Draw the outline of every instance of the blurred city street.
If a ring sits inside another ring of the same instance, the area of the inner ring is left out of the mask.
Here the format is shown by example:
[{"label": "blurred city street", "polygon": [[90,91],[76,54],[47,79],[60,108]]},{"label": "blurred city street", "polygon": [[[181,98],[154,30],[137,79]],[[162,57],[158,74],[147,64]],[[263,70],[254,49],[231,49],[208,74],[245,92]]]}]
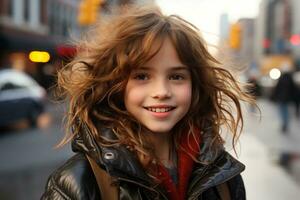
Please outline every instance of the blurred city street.
[{"label": "blurred city street", "polygon": [[[227,149],[247,166],[243,174],[248,200],[267,200],[300,199],[300,114],[296,115],[295,103],[300,109],[300,22],[300,0],[229,0],[225,1],[211,0],[179,0],[171,3],[167,0],[47,0],[30,0],[26,1],[8,0],[0,0],[0,174],[0,200],[26,200],[39,199],[44,190],[47,179],[51,172],[68,159],[73,154],[69,143],[61,148],[54,148],[64,136],[63,115],[67,105],[50,102],[49,98],[53,98],[52,88],[56,83],[57,72],[74,58],[79,49],[76,42],[84,38],[85,34],[103,19],[107,19],[122,6],[130,4],[157,4],[165,14],[175,14],[192,23],[200,30],[211,54],[223,65],[231,69],[243,69],[239,79],[254,86],[246,91],[259,98],[258,105],[261,110],[261,115],[248,106],[244,107],[245,113],[244,120],[245,126],[235,152],[230,146],[232,141],[225,136]],[[282,125],[279,116],[279,104],[281,109],[281,115],[288,123]],[[290,118],[287,117],[287,108],[290,112]]]},{"label": "blurred city street", "polygon": [[0,139],[0,156],[2,160],[0,166],[0,199],[13,199],[17,200],[26,199],[39,199],[44,188],[47,178],[53,170],[63,163],[66,159],[72,155],[69,144],[62,148],[56,149],[54,148],[62,138],[63,134],[62,120],[63,106],[50,103],[48,103],[46,109],[49,113],[51,117],[51,124],[49,127],[42,129],[31,129],[5,133],[1,132]]},{"label": "blurred city street", "polygon": [[276,105],[266,100],[259,100],[258,104],[261,110],[261,118],[256,114],[249,112],[245,119],[245,128],[241,137],[237,150],[240,160],[246,165],[246,169],[243,175],[247,193],[247,199],[266,200],[299,199],[300,193],[300,149],[299,145],[300,141],[300,122],[299,124],[300,119],[295,118],[294,113],[294,108],[290,106],[291,116],[291,127],[289,133],[283,134],[281,133],[278,113]]},{"label": "blurred city street", "polygon": [[[281,134],[275,105],[270,103],[266,100],[260,100],[259,105],[262,112],[261,121],[257,115],[250,112],[249,111],[245,119],[245,128],[238,146],[237,151],[239,158],[246,166],[246,170],[242,174],[246,186],[248,199],[263,200],[297,199],[300,195],[300,156],[300,148],[298,144],[300,143],[300,133],[299,135],[300,124],[294,116],[292,119],[290,132],[285,135]],[[69,144],[61,149],[54,149],[54,147],[63,136],[62,123],[62,114],[64,107],[60,105],[49,103],[47,109],[52,117],[52,123],[50,127],[43,129],[33,129],[21,132],[2,133],[0,140],[0,154],[2,161],[0,167],[0,199],[22,200],[29,199],[38,199],[43,192],[47,178],[51,172],[65,160],[72,155]],[[286,162],[286,167],[283,167],[279,164],[282,154],[288,155],[292,158]]]}]

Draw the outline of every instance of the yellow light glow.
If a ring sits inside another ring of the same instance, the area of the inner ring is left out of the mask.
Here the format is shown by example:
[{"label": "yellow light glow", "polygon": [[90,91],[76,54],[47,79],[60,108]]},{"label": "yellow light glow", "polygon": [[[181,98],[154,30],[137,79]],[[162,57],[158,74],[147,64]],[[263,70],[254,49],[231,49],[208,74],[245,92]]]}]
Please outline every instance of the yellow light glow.
[{"label": "yellow light glow", "polygon": [[48,52],[42,51],[33,51],[29,53],[29,57],[30,61],[35,62],[43,63],[47,63],[50,59],[50,54]]},{"label": "yellow light glow", "polygon": [[281,75],[281,73],[279,69],[275,68],[273,68],[269,73],[270,78],[274,80],[278,79]]}]

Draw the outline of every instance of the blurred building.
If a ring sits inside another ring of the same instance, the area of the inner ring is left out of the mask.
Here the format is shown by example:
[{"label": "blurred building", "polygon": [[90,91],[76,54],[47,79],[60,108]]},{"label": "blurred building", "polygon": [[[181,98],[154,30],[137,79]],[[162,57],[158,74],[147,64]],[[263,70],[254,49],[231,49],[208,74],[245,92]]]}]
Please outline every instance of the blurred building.
[{"label": "blurred building", "polygon": [[260,66],[262,74],[268,74],[273,68],[279,68],[284,65],[288,65],[293,68],[300,64],[300,27],[298,23],[300,19],[300,15],[298,14],[300,6],[300,2],[297,0],[262,0],[260,5],[259,12],[258,16],[256,20],[255,38],[255,57]]},{"label": "blurred building", "polygon": [[64,48],[62,41],[67,41],[70,32],[78,33],[78,27],[75,25],[76,21],[72,17],[76,16],[78,0],[65,1],[61,0],[0,0],[0,56],[0,68],[9,67],[24,71],[34,77],[42,86],[46,87],[50,86],[55,64],[60,58],[58,53],[65,53],[64,51],[58,52],[58,48]]},{"label": "blurred building", "polygon": [[62,61],[73,56],[75,52],[75,48],[72,45],[71,41],[78,39],[81,35],[82,31],[84,31],[96,22],[101,15],[110,13],[111,8],[126,4],[142,4],[154,2],[150,0],[61,0],[0,0],[0,68],[9,67],[15,68],[26,72],[31,75],[42,85],[47,88],[51,83],[51,77],[56,70],[54,69],[61,66]]},{"label": "blurred building", "polygon": [[220,34],[220,39],[221,41],[219,42],[223,43],[227,41],[228,41],[229,37],[229,29],[230,25],[228,13],[223,13],[222,15],[221,13],[220,20],[219,30]]},{"label": "blurred building", "polygon": [[256,61],[257,61],[261,60],[264,53],[264,46],[268,46],[270,44],[264,44],[269,41],[265,40],[264,39],[266,34],[265,23],[267,17],[266,14],[267,7],[268,1],[262,0],[259,6],[258,16],[256,17],[255,22],[255,39],[254,46],[255,50],[254,55]]},{"label": "blurred building", "polygon": [[77,22],[77,19],[78,5],[80,2],[80,0],[52,0],[50,1],[48,0],[47,4],[48,24],[49,35],[51,35],[57,37],[61,39],[65,38],[69,38],[72,34],[72,37],[76,37],[80,36],[80,32],[81,32],[80,26]]},{"label": "blurred building", "polygon": [[[234,62],[233,66],[240,69],[243,68],[245,72],[246,77],[248,73],[259,70],[256,68],[258,67],[255,61],[255,45],[254,47],[255,41],[255,19],[251,18],[240,18],[235,23],[231,23],[226,19],[226,15],[222,15],[221,20],[220,19],[221,24],[220,35],[225,44],[220,43],[223,47],[228,53],[227,57],[229,56],[232,61]],[[226,29],[225,27],[229,27]]]},{"label": "blurred building", "polygon": [[292,45],[291,48],[292,53],[295,60],[296,65],[298,70],[300,69],[300,22],[300,11],[299,13],[300,7],[300,1],[298,0],[291,0],[291,24],[292,22],[291,31],[291,36],[290,41]]},{"label": "blurred building", "polygon": [[253,65],[249,67],[254,67],[253,64],[255,62],[254,51],[255,30],[255,25],[254,27],[255,21],[253,18],[242,18],[238,20],[238,23],[241,29],[240,44],[241,42],[239,50],[240,52],[240,59],[242,59],[242,61],[251,64],[249,65]]},{"label": "blurred building", "polygon": [[8,65],[21,70],[27,70],[31,71],[32,65],[28,59],[28,52],[35,50],[48,51],[46,52],[54,53],[55,41],[49,37],[48,32],[47,2],[44,0],[24,0],[20,1],[16,0],[2,0],[0,3],[0,49],[2,61],[2,67]]},{"label": "blurred building", "polygon": [[228,44],[234,56],[244,63],[248,63],[248,67],[258,69],[262,75],[266,75],[274,68],[279,68],[284,65],[288,65],[292,68],[296,68],[300,69],[300,24],[298,23],[300,19],[299,9],[300,9],[300,0],[262,0],[259,6],[258,16],[254,19],[239,19],[236,23],[230,24]]},{"label": "blurred building", "polygon": [[287,0],[274,0],[268,2],[266,9],[266,13],[267,17],[265,20],[265,28],[266,28],[264,40],[264,54],[289,54],[291,50],[291,45],[289,41],[291,34],[292,25],[291,16],[291,1]]}]

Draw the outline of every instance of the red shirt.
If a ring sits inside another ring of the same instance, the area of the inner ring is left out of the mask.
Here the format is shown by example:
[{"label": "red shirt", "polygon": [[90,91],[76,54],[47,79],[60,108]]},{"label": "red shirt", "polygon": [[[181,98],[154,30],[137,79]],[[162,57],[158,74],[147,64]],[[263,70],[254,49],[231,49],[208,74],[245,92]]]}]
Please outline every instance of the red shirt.
[{"label": "red shirt", "polygon": [[181,148],[178,149],[177,153],[178,159],[177,163],[178,177],[178,184],[176,185],[173,181],[167,169],[162,165],[159,166],[159,176],[157,177],[161,182],[161,184],[165,189],[168,195],[169,199],[176,200],[184,200],[188,184],[189,179],[194,165],[194,161],[190,155],[194,156],[192,157],[197,157],[198,154],[199,156],[200,151],[200,147],[199,143],[200,141],[200,134],[197,134],[199,137],[195,139],[191,134],[188,138],[187,135],[188,134],[184,134],[181,140],[180,146],[184,148],[187,151],[185,151]]}]

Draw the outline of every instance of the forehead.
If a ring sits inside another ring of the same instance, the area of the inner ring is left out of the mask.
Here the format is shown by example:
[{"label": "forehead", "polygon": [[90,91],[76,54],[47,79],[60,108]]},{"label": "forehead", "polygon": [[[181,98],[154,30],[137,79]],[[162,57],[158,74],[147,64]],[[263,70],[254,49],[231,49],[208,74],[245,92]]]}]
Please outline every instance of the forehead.
[{"label": "forehead", "polygon": [[169,66],[156,68],[155,66],[142,66],[134,70],[135,71],[152,71],[160,73],[163,71],[171,72],[178,71],[183,71],[188,72],[190,71],[188,67],[184,65],[179,65],[177,66]]},{"label": "forehead", "polygon": [[149,60],[142,64],[139,68],[161,68],[170,67],[178,69],[188,68],[184,65],[179,58],[178,54],[171,40],[168,37],[161,41],[160,44],[157,42],[151,47],[156,49],[152,50],[157,52],[149,59]]}]

